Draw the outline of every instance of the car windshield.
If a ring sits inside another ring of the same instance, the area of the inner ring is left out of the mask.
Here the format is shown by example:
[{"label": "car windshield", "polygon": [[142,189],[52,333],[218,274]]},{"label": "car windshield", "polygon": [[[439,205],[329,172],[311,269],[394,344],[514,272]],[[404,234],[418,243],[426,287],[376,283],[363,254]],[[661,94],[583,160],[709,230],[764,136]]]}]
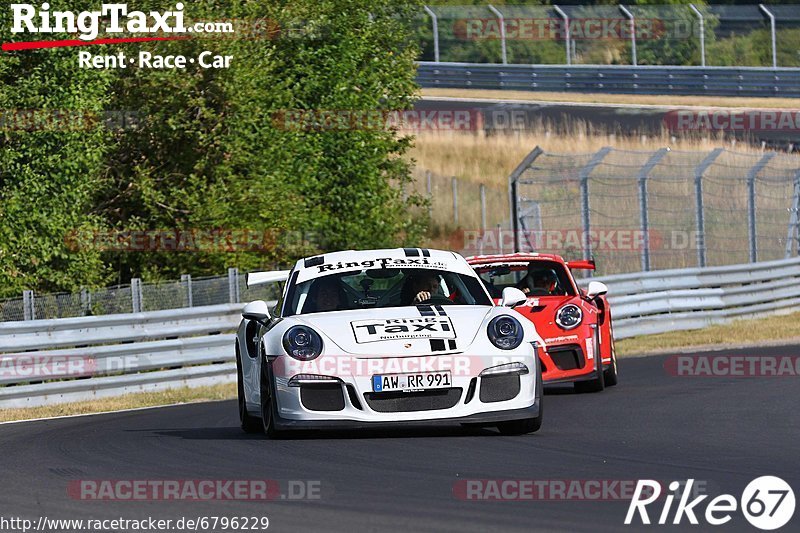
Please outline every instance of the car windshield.
[{"label": "car windshield", "polygon": [[574,296],[575,292],[567,270],[562,264],[550,261],[534,261],[527,264],[505,265],[496,265],[489,267],[476,267],[476,270],[491,296],[496,299],[501,297],[503,289],[507,287],[517,287],[530,296]]},{"label": "car windshield", "polygon": [[416,305],[493,305],[477,277],[439,270],[412,268],[381,268],[333,274],[305,281],[290,287],[283,315],[288,316],[330,311],[381,308]]}]

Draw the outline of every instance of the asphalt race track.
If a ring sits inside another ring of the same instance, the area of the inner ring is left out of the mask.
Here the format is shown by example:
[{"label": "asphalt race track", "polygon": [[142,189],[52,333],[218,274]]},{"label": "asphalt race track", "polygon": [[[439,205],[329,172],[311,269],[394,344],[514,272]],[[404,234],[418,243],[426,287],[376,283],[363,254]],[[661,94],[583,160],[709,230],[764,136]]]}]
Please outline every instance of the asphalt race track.
[{"label": "asphalt race track", "polygon": [[[428,430],[332,433],[274,441],[240,432],[234,400],[94,416],[0,425],[0,500],[6,517],[9,510],[24,518],[171,518],[207,516],[268,516],[271,530],[284,531],[512,531],[555,531],[670,530],[664,526],[623,526],[629,501],[467,501],[454,497],[453,484],[468,479],[606,480],[656,479],[666,481],[692,479],[702,480],[712,496],[726,492],[738,498],[749,481],[763,475],[777,475],[791,484],[797,494],[800,482],[800,378],[674,377],[664,371],[665,356],[622,359],[620,385],[603,393],[579,395],[563,389],[550,390],[545,399],[545,422],[539,434],[505,438],[492,430],[452,428]],[[68,483],[76,479],[113,480],[176,479],[240,479],[313,480],[320,482],[320,498],[312,501],[84,501],[67,495]],[[714,353],[768,356],[800,356],[800,345]],[[715,527],[702,523],[692,531],[755,531],[738,510],[727,525]],[[798,511],[784,530],[798,530]],[[662,510],[658,502],[649,513],[655,521]]]},{"label": "asphalt race track", "polygon": [[[541,132],[542,123],[549,124],[548,129],[570,135],[577,125],[579,130],[589,124],[596,130],[626,136],[636,136],[640,135],[660,137],[675,122],[666,118],[668,113],[683,109],[707,113],[710,108],[627,104],[609,104],[480,99],[437,97],[425,97],[416,102],[415,109],[422,111],[468,111],[472,113],[480,111],[484,119],[483,127],[487,133],[499,134],[530,130]],[[795,131],[774,131],[727,132],[728,135],[760,147],[763,141],[769,147],[781,150],[800,144],[800,135]],[[687,132],[671,131],[674,136],[681,137]]]}]

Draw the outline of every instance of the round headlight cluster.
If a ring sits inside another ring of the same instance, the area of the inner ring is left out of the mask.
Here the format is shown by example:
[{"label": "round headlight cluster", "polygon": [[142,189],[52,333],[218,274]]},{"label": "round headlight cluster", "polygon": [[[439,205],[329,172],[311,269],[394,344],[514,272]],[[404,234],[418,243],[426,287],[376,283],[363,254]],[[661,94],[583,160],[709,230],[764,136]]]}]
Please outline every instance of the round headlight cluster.
[{"label": "round headlight cluster", "polygon": [[313,329],[303,326],[295,326],[286,331],[283,337],[283,346],[289,356],[302,361],[308,361],[316,358],[321,354],[323,345],[321,337]]},{"label": "round headlight cluster", "polygon": [[504,350],[511,350],[517,348],[522,342],[524,335],[523,329],[518,320],[511,316],[505,315],[496,317],[489,322],[488,329],[488,336],[491,342],[497,347]]},{"label": "round headlight cluster", "polygon": [[562,329],[569,330],[578,326],[582,320],[582,310],[576,304],[567,304],[557,311],[555,320],[557,325],[559,325]]}]

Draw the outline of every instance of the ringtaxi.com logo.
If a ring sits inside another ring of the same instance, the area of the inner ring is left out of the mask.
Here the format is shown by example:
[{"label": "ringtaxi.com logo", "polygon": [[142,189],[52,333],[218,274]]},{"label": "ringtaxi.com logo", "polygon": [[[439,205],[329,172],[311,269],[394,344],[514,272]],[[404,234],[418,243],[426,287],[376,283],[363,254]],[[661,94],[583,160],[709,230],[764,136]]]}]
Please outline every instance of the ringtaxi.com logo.
[{"label": "ringtaxi.com logo", "polygon": [[[704,494],[696,496],[690,500],[695,479],[689,479],[683,484],[678,481],[671,482],[668,486],[669,493],[665,495],[656,523],[660,525],[672,524],[677,525],[687,522],[693,525],[699,525],[698,514],[702,517],[707,524],[716,526],[730,523],[738,508],[752,526],[762,530],[771,531],[782,527],[790,521],[794,513],[796,503],[794,493],[790,485],[782,479],[774,476],[763,476],[753,480],[746,486],[738,500],[732,494],[721,494],[708,501],[705,507],[705,511],[701,514],[699,507],[709,496]],[[651,519],[647,507],[662,498],[662,484],[654,480],[639,480],[625,518],[624,523],[630,525],[636,522],[646,525],[651,525]],[[673,511],[673,503],[677,498],[678,502]]]}]

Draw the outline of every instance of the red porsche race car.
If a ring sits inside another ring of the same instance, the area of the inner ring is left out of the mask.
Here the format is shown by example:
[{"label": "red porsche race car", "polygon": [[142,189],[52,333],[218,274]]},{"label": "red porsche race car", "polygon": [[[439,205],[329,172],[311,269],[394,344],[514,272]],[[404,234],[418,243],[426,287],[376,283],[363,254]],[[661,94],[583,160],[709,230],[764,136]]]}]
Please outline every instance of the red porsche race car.
[{"label": "red porsche race car", "polygon": [[596,269],[593,261],[566,261],[557,254],[517,253],[505,255],[470,256],[467,260],[483,281],[491,296],[497,301],[505,287],[517,287],[528,295],[527,302],[514,309],[533,323],[546,344],[545,349],[539,351],[544,384],[573,382],[577,392],[595,392],[617,384],[617,368],[610,309],[605,296],[607,288],[602,282],[591,281],[586,290],[579,288],[572,274],[573,269]]}]

